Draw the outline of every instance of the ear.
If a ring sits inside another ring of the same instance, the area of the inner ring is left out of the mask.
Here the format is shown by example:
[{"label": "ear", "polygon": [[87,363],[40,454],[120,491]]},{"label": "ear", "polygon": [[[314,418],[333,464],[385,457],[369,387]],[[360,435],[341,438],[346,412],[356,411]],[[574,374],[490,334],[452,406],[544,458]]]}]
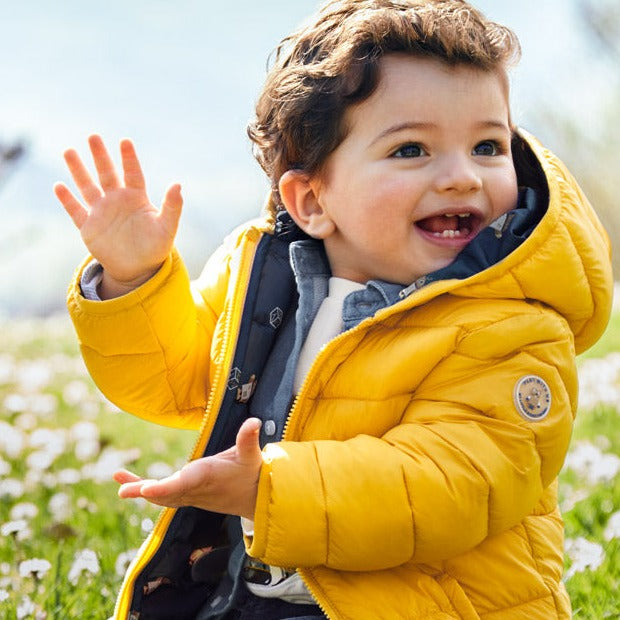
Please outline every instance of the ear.
[{"label": "ear", "polygon": [[305,172],[298,170],[288,170],[281,177],[279,183],[279,194],[286,209],[293,219],[302,230],[312,237],[320,239],[325,239],[335,231],[335,225],[330,216],[320,203],[319,194],[320,183],[317,179],[313,179]]}]

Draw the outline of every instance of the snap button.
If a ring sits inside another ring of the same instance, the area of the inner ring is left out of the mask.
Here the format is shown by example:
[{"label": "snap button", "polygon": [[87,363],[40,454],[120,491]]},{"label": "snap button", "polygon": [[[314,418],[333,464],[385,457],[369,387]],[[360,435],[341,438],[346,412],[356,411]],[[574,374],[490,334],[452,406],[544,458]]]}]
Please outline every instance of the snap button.
[{"label": "snap button", "polygon": [[265,421],[263,428],[265,433],[267,436],[271,436],[275,435],[277,428],[275,421],[270,419],[270,420]]}]

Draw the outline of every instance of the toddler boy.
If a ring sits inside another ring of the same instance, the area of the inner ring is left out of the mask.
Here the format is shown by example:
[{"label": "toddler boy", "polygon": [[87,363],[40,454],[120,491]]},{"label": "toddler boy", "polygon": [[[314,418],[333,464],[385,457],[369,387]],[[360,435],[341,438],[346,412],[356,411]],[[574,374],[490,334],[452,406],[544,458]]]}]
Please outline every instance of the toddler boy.
[{"label": "toddler boy", "polygon": [[570,605],[562,582],[562,524],[556,504],[557,477],[568,446],[578,396],[574,356],[599,338],[610,314],[611,284],[608,240],[587,200],[561,162],[511,122],[506,67],[519,54],[515,35],[459,0],[347,0],[328,2],[314,20],[282,42],[249,130],[259,160],[274,186],[265,215],[232,234],[191,287],[173,243],[182,203],[179,185],[170,187],[160,210],[149,202],[132,142],[121,142],[122,182],[99,136],[89,141],[100,184],[94,182],[75,150],[65,157],[85,205],[60,183],[55,192],[79,229],[92,257],[80,270],[69,294],[69,306],[90,372],[108,397],[126,410],[159,423],[201,429],[191,462],[171,477],[157,482],[119,471],[120,497],[143,497],[167,508],[127,575],[115,612],[117,618],[489,618],[570,618]]}]

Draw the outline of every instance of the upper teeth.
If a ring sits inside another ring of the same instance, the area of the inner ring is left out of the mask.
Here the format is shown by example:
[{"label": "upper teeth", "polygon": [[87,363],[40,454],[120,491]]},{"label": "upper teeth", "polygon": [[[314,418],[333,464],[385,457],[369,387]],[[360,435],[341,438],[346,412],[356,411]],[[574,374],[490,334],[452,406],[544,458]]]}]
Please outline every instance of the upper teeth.
[{"label": "upper teeth", "polygon": [[454,217],[456,216],[460,218],[465,218],[470,217],[471,214],[469,213],[455,214],[450,213],[446,213],[445,216],[446,217]]}]

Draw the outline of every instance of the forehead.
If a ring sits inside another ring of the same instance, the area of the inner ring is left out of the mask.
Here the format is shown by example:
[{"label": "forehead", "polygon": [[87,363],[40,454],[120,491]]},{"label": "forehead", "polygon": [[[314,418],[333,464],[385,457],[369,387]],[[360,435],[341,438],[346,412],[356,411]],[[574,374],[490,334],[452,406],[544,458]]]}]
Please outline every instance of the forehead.
[{"label": "forehead", "polygon": [[461,122],[490,116],[510,125],[508,76],[504,67],[489,71],[465,64],[449,65],[439,60],[395,53],[384,56],[379,64],[379,79],[377,87],[370,97],[349,107],[344,114],[347,131],[351,131],[360,119],[366,124],[373,119],[380,121],[391,115],[403,116],[402,120],[425,122],[430,119],[441,120],[444,115],[449,122]]}]

